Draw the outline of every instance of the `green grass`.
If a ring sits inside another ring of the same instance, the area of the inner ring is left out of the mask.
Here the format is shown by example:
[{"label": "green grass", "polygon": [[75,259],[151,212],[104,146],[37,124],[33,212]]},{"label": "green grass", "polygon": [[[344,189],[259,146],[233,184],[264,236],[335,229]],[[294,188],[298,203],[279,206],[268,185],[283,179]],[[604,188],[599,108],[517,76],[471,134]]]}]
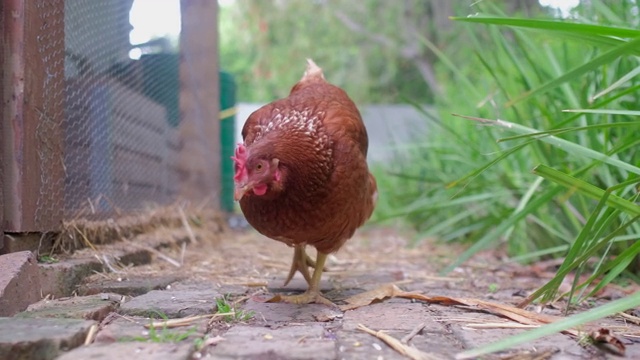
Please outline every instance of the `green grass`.
[{"label": "green grass", "polygon": [[233,315],[225,315],[223,318],[224,321],[229,322],[247,321],[253,318],[254,314],[253,311],[247,311],[241,310],[236,308],[235,304],[230,301],[228,295],[216,299],[217,313],[222,314],[226,314],[228,313]]},{"label": "green grass", "polygon": [[[140,342],[167,343],[178,343],[188,338],[196,332],[196,328],[192,327],[185,331],[169,329],[166,325],[158,329],[153,324],[155,319],[151,316],[150,321],[150,325],[147,336],[123,337],[118,341],[127,342],[135,341]],[[154,312],[165,321],[169,320],[167,316],[160,312]]]},{"label": "green grass", "polygon": [[[380,221],[399,221],[413,226],[418,232],[416,239],[435,237],[443,241],[456,241],[469,243],[467,251],[453,259],[443,272],[451,271],[481,250],[501,246],[517,261],[530,262],[551,257],[560,257],[564,259],[555,277],[528,298],[527,302],[566,299],[569,305],[585,300],[611,282],[621,279],[637,281],[640,268],[640,208],[638,204],[640,177],[640,32],[627,24],[639,24],[640,18],[627,8],[631,2],[605,3],[596,0],[580,6],[577,20],[507,18],[488,2],[478,2],[479,12],[496,14],[454,19],[471,46],[441,50],[425,41],[425,46],[434,51],[440,60],[437,68],[445,93],[436,100],[437,119],[425,115],[431,126],[429,136],[421,143],[408,148],[406,161],[399,161],[383,169],[374,169],[379,179],[381,198],[375,218]],[[526,339],[556,332],[563,326],[573,326],[589,319],[640,305],[640,297],[632,296],[587,313],[574,315],[566,323],[542,327],[491,349],[504,349]],[[571,273],[577,275],[570,291],[559,295],[558,290],[563,278]]]},{"label": "green grass", "polygon": [[49,264],[56,263],[59,261],[55,256],[47,255],[41,255],[39,256],[38,257],[38,262],[41,263]]}]

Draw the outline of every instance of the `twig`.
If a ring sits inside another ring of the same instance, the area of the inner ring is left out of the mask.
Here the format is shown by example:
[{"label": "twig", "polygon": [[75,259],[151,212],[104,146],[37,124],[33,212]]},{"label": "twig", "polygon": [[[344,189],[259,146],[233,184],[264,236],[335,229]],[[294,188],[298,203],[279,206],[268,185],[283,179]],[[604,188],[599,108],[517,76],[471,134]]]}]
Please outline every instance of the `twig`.
[{"label": "twig", "polygon": [[103,261],[104,259],[104,264],[108,267],[111,272],[116,273],[121,273],[122,271],[116,269],[111,265],[107,256],[103,254],[102,257]]},{"label": "twig", "polygon": [[85,346],[91,344],[93,341],[98,330],[98,325],[95,324],[91,326],[86,336],[84,343]]},{"label": "twig", "polygon": [[537,328],[541,325],[526,324],[522,324],[513,322],[501,322],[499,323],[473,323],[467,324],[463,326],[464,328],[479,329],[524,329]]},{"label": "twig", "polygon": [[640,317],[638,317],[622,312],[621,311],[618,315],[622,316],[622,317],[631,322],[637,325],[640,325]]},{"label": "twig", "polygon": [[134,243],[135,242],[129,242],[129,244],[134,246],[151,252],[166,261],[175,266],[179,268],[182,266],[179,262],[164,254],[158,250],[152,247],[142,245]]},{"label": "twig", "polygon": [[195,321],[202,319],[212,319],[225,316],[234,316],[236,312],[230,312],[226,313],[219,313],[213,314],[192,316],[184,318],[174,319],[165,320],[152,322],[148,324],[142,325],[146,328],[173,328],[192,325],[191,324]]},{"label": "twig", "polygon": [[410,341],[425,328],[426,324],[423,322],[418,325],[407,335],[401,339],[401,342],[404,344],[408,344],[409,342]]},{"label": "twig", "polygon": [[179,212],[181,219],[182,224],[185,228],[186,230],[191,243],[195,244],[199,243],[198,242],[192,229],[189,223],[182,207],[178,207]]},{"label": "twig", "polygon": [[186,249],[186,242],[183,242],[181,246],[180,264],[183,265],[184,265],[184,260]]},{"label": "twig", "polygon": [[377,332],[368,328],[362,324],[358,324],[357,329],[363,331],[380,339],[392,348],[402,355],[406,356],[414,360],[437,360],[441,358],[436,356],[431,354],[423,352],[415,348],[416,347],[406,345],[397,339],[383,332],[379,331]]},{"label": "twig", "polygon": [[74,224],[73,225],[73,226],[75,229],[80,235],[84,241],[86,245],[90,247],[93,250],[97,252],[97,250],[95,247],[83,232]]}]

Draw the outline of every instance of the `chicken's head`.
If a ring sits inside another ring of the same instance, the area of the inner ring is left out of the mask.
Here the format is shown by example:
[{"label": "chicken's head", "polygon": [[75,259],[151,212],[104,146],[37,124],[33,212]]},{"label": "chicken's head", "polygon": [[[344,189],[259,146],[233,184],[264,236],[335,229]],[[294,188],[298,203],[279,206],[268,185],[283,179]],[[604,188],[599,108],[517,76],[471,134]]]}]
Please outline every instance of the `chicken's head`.
[{"label": "chicken's head", "polygon": [[265,195],[269,189],[270,185],[281,180],[281,173],[279,167],[279,160],[276,158],[269,159],[260,155],[252,156],[250,155],[244,144],[239,144],[235,151],[235,156],[232,157],[235,163],[235,170],[234,181],[235,185],[234,198],[237,202],[246,195],[251,194],[259,196]]}]

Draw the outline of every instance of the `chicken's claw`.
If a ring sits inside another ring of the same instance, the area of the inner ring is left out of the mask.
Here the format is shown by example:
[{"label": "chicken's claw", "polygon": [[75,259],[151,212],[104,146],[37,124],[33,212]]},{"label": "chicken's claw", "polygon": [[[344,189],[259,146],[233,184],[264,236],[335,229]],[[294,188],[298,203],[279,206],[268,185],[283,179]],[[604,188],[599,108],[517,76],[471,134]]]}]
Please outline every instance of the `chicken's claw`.
[{"label": "chicken's claw", "polygon": [[338,306],[323,296],[319,291],[308,290],[304,293],[295,295],[288,295],[286,296],[280,295],[277,302],[282,302],[296,304],[308,304],[313,303],[326,305],[330,307],[338,308]]},{"label": "chicken's claw", "polygon": [[308,267],[312,262],[306,254],[304,249],[304,245],[295,245],[294,263],[287,280],[287,284],[295,272],[298,265],[295,264],[301,264],[303,269],[307,271],[307,275],[301,270],[309,286],[306,292],[296,295],[282,296],[284,295],[277,295],[268,302],[284,302],[298,304],[305,304],[314,303],[323,304],[332,307],[339,307],[321,295],[320,288],[320,281],[321,277],[327,257],[327,254],[318,252],[316,261],[314,264],[314,271],[313,276],[309,276],[308,271]]}]

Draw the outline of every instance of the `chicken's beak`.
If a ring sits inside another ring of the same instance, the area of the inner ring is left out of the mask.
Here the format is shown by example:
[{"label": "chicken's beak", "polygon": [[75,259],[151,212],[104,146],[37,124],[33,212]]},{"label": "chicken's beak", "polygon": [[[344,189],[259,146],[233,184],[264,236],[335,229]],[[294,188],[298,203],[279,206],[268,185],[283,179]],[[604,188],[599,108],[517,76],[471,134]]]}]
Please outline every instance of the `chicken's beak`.
[{"label": "chicken's beak", "polygon": [[235,201],[239,201],[248,191],[252,190],[253,184],[249,183],[243,185],[239,184],[235,185],[234,198]]}]

